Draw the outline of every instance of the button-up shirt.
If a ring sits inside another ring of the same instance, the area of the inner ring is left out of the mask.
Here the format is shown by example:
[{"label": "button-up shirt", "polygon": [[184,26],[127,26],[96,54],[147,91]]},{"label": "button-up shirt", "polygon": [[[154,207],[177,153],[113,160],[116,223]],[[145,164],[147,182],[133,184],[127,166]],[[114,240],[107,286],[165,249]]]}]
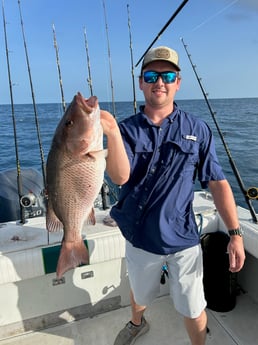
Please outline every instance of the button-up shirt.
[{"label": "button-up shirt", "polygon": [[167,255],[190,247],[199,243],[199,236],[192,205],[194,194],[194,185],[196,177],[200,182],[203,188],[207,188],[209,180],[221,180],[225,179],[216,154],[212,132],[206,123],[192,115],[181,110],[174,103],[174,111],[159,126],[152,123],[144,113],[143,106],[139,113],[124,120],[119,124],[121,133],[131,166],[131,174],[127,183],[122,186],[118,203],[111,209],[111,215],[116,221],[124,237],[131,242],[134,246],[156,254]]}]

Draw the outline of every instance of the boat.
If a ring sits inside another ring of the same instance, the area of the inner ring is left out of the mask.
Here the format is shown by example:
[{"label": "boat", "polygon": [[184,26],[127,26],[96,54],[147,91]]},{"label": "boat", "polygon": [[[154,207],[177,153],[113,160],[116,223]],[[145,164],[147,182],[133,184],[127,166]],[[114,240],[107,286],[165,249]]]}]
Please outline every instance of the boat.
[{"label": "boat", "polygon": [[[117,334],[130,318],[129,284],[125,258],[125,241],[118,227],[109,215],[112,202],[100,194],[94,205],[96,220],[96,225],[84,224],[82,235],[89,250],[90,260],[88,265],[83,265],[67,272],[58,280],[56,276],[56,265],[63,233],[48,233],[46,227],[43,177],[33,169],[21,170],[23,178],[23,196],[19,200],[18,193],[14,188],[17,172],[13,170],[0,172],[0,345],[27,345],[32,344],[43,345],[64,345],[68,344],[85,345],[112,345]],[[238,205],[237,209],[243,233],[246,256],[246,261],[242,270],[232,277],[236,293],[232,305],[228,308],[207,307],[208,316],[207,345],[257,345],[258,330],[258,226],[247,208]],[[154,302],[146,311],[146,317],[151,326],[150,331],[137,340],[137,345],[187,345],[189,341],[181,316],[176,312],[169,296],[168,284],[165,279],[160,285],[160,293]],[[227,237],[227,230],[215,206],[210,193],[205,190],[195,191],[193,205],[197,224],[202,238],[215,234],[223,234]],[[217,277],[215,287],[220,301],[220,285],[223,278]],[[257,193],[257,189],[252,189],[251,192]]]},{"label": "boat", "polygon": [[[110,207],[104,208],[100,197],[95,203],[96,225],[84,225],[82,232],[90,252],[90,263],[69,271],[60,279],[56,278],[55,269],[63,233],[50,233],[46,232],[45,217],[41,215],[27,218],[24,224],[17,220],[0,223],[0,344],[87,344],[113,344],[116,335],[130,317],[129,285],[125,260],[125,242],[119,229],[109,216]],[[248,210],[242,207],[237,207],[243,234],[247,258],[244,267],[237,275],[238,292],[235,305],[228,311],[217,311],[207,308],[209,331],[207,337],[207,344],[230,344],[253,345],[257,343],[258,335],[258,277],[257,273],[258,261],[258,225],[253,222]],[[188,337],[184,329],[182,320],[175,310],[168,294],[168,284],[160,284],[160,295],[145,313],[151,327],[149,332],[137,340],[137,344],[188,344]],[[195,191],[194,208],[197,223],[203,235],[218,232],[226,234],[226,228],[217,211],[211,196],[206,190]],[[217,280],[218,291],[221,280]]]}]

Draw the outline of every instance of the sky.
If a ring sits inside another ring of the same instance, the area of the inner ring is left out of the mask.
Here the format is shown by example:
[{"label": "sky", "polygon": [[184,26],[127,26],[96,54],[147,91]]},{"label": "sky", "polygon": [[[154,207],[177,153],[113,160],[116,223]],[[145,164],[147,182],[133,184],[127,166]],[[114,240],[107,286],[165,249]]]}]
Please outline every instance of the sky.
[{"label": "sky", "polygon": [[[19,0],[22,17],[21,21],[18,0],[6,0],[1,2],[4,9],[5,19],[0,19],[0,104],[11,104],[10,84],[14,103],[32,103],[32,92],[37,103],[61,103],[61,98],[56,51],[54,47],[53,26],[54,25],[64,97],[66,102],[70,102],[75,94],[79,91],[86,97],[90,96],[88,81],[88,66],[90,70],[94,95],[98,96],[99,101],[130,101],[134,99],[132,75],[134,76],[137,101],[144,98],[138,87],[138,80],[140,65],[135,65],[183,1],[179,0],[72,0]],[[177,99],[203,99],[202,94],[182,42],[182,37],[204,87],[210,98],[227,98],[258,97],[258,0],[189,0],[153,46],[167,45],[179,53],[182,80],[181,87],[176,96]],[[7,54],[9,58],[10,79],[8,75]],[[28,69],[31,75],[32,85],[31,91]],[[26,59],[24,43],[27,49],[28,65]],[[4,27],[6,27],[7,49],[5,40]],[[87,43],[89,60],[87,60],[86,45]],[[25,40],[23,39],[22,27],[24,31]]]}]

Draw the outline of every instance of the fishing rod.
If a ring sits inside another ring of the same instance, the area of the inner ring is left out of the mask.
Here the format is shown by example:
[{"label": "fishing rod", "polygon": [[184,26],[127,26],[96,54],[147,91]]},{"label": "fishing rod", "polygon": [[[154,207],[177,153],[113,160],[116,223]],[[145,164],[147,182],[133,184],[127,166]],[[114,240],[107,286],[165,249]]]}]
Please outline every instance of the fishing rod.
[{"label": "fishing rod", "polygon": [[52,28],[53,32],[53,36],[54,46],[56,54],[56,60],[58,71],[59,78],[59,82],[61,94],[62,103],[63,111],[64,113],[66,110],[66,105],[64,96],[63,87],[62,79],[61,75],[61,71],[59,59],[58,47],[56,38],[55,27],[53,23]]},{"label": "fishing rod", "polygon": [[[183,38],[181,38],[181,40],[189,60],[193,70],[196,78],[200,87],[211,115],[216,127],[226,152],[233,172],[237,180],[239,186],[244,196],[250,212],[254,223],[258,223],[257,217],[254,209],[251,203],[250,199],[254,199],[249,196],[252,195],[252,191],[248,190],[248,192],[245,187],[239,172],[233,159],[228,146],[225,140],[222,132],[216,119],[216,112],[214,112],[212,108],[208,99],[207,92],[205,92],[204,88],[201,82],[201,78],[198,75],[195,64],[193,64],[191,57],[187,49],[187,45],[184,42]],[[253,186],[252,190],[255,189]]]},{"label": "fishing rod", "polygon": [[[89,87],[91,96],[93,96],[93,91],[91,74],[90,61],[88,47],[87,37],[86,33],[86,29],[84,26],[84,39],[86,52],[87,62],[88,72],[88,76],[87,80]],[[108,184],[107,184],[104,179],[104,183],[102,185],[100,193],[101,195],[102,204],[103,210],[109,209],[107,201],[108,191]]]},{"label": "fishing rod", "polygon": [[179,13],[181,11],[188,1],[189,0],[184,0],[176,10],[168,21],[160,31],[152,42],[141,57],[135,66],[136,68],[149,50],[160,37],[162,34],[167,28]]},{"label": "fishing rod", "polygon": [[112,100],[113,112],[113,116],[116,117],[115,103],[114,98],[114,90],[112,74],[111,59],[110,47],[109,40],[108,29],[107,20],[105,4],[105,1],[103,0],[104,20],[105,19],[106,36],[107,40],[108,54],[109,62],[110,80],[111,86]]},{"label": "fishing rod", "polygon": [[20,202],[23,195],[22,186],[22,180],[20,162],[19,158],[18,145],[17,136],[16,125],[16,121],[14,107],[12,84],[10,65],[9,56],[8,43],[7,36],[6,23],[4,7],[4,1],[2,1],[2,11],[3,19],[4,31],[5,45],[6,57],[8,73],[9,87],[11,103],[12,117],[14,134],[15,148],[16,159],[17,177],[17,188],[19,200],[20,210],[20,222],[21,224],[25,224],[25,211],[24,207],[21,202]]},{"label": "fishing rod", "polygon": [[40,129],[36,104],[35,99],[33,86],[31,73],[29,59],[26,41],[23,21],[21,9],[20,0],[18,0],[19,11],[21,24],[23,40],[26,58],[28,72],[29,78],[30,83],[31,93],[33,104],[34,114],[38,141],[40,153],[42,170],[43,180],[45,190],[46,188],[46,177],[45,168],[44,155],[43,148],[41,140]]},{"label": "fishing rod", "polygon": [[130,43],[130,47],[131,65],[131,73],[132,77],[133,93],[133,98],[134,112],[136,115],[137,109],[136,97],[135,86],[134,69],[133,57],[132,42],[131,30],[130,19],[129,8],[129,4],[127,4],[128,21],[129,39]]},{"label": "fishing rod", "polygon": [[86,32],[86,28],[84,26],[84,38],[86,53],[87,62],[88,72],[88,76],[87,80],[89,87],[91,96],[93,96],[93,90],[91,74],[90,63],[90,61],[88,49],[88,45]]}]

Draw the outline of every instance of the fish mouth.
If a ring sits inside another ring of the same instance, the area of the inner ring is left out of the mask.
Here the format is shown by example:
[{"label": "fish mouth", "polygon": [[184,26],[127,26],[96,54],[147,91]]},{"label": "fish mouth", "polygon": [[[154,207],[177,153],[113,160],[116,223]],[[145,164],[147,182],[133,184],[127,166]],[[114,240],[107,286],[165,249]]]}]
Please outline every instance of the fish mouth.
[{"label": "fish mouth", "polygon": [[86,99],[84,98],[80,92],[79,91],[75,97],[75,102],[81,107],[88,113],[91,113],[98,105],[98,98],[95,96],[91,96],[90,98]]}]

